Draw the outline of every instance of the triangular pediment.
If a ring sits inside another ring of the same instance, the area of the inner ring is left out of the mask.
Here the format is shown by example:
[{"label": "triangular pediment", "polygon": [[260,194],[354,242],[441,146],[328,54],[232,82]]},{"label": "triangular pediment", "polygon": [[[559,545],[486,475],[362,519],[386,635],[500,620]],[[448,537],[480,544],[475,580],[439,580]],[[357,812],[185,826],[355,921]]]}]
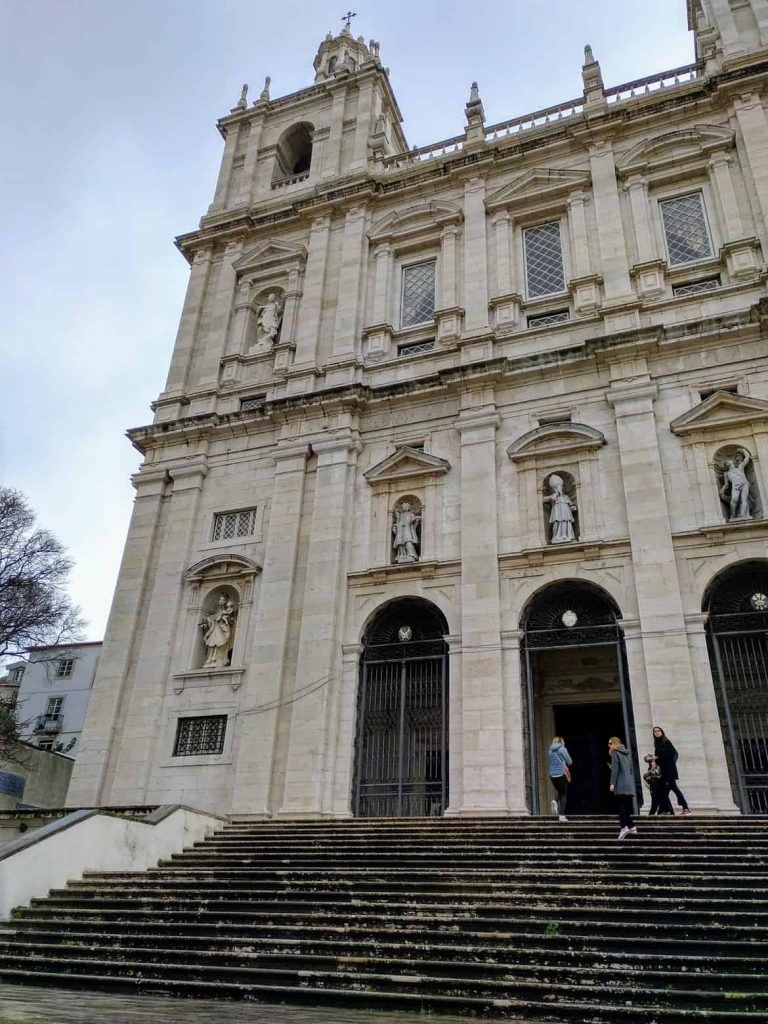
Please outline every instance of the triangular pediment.
[{"label": "triangular pediment", "polygon": [[368,470],[364,475],[369,484],[375,484],[394,481],[402,481],[416,477],[441,475],[449,471],[451,465],[448,461],[420,450],[405,446],[398,449],[392,454]]},{"label": "triangular pediment", "polygon": [[715,149],[721,149],[733,144],[734,134],[730,128],[718,125],[702,124],[691,128],[681,129],[646,138],[617,158],[617,169],[624,174],[662,164],[670,160],[681,161],[694,157],[701,157]]},{"label": "triangular pediment", "polygon": [[719,390],[670,423],[670,428],[675,434],[684,435],[697,431],[719,430],[726,426],[741,425],[768,420],[768,401],[752,398]]},{"label": "triangular pediment", "polygon": [[514,179],[488,197],[487,202],[488,209],[507,207],[567,194],[573,191],[589,188],[591,179],[588,172],[574,169],[533,168]]},{"label": "triangular pediment", "polygon": [[522,435],[508,447],[507,454],[512,461],[516,462],[539,457],[547,457],[565,455],[572,455],[581,451],[596,450],[605,444],[605,437],[600,431],[585,424],[564,421],[542,425]]},{"label": "triangular pediment", "polygon": [[265,270],[281,264],[287,264],[298,261],[303,263],[306,259],[307,254],[305,246],[299,244],[277,239],[266,239],[234,261],[233,267],[238,274],[254,270]]}]

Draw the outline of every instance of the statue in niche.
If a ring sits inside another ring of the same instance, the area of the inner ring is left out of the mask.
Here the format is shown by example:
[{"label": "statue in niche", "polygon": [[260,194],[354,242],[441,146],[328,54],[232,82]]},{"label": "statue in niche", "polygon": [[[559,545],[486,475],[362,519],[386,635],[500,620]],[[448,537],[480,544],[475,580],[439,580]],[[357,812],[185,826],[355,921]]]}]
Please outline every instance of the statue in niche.
[{"label": "statue in niche", "polygon": [[551,525],[551,543],[559,543],[576,541],[575,528],[575,517],[576,505],[564,490],[564,479],[556,474],[551,474],[548,482],[553,491],[544,497],[544,503],[551,505],[549,521]]},{"label": "statue in niche", "polygon": [[224,593],[219,596],[217,607],[209,614],[205,614],[200,623],[200,627],[203,631],[203,641],[206,651],[206,658],[203,664],[203,668],[226,668],[230,662],[230,650],[236,614],[236,603],[230,595]]},{"label": "statue in niche", "polygon": [[728,522],[751,519],[750,506],[751,501],[750,484],[745,471],[750,461],[750,455],[746,449],[742,448],[725,459],[721,471],[723,481],[719,491],[721,499],[729,505]]},{"label": "statue in niche", "polygon": [[419,527],[421,522],[421,515],[415,512],[410,502],[406,500],[394,508],[394,523],[392,529],[394,535],[393,546],[395,563],[411,563],[419,561],[420,549]]},{"label": "statue in niche", "polygon": [[257,320],[257,342],[266,342],[273,345],[278,338],[282,322],[284,307],[276,293],[269,293],[265,304],[260,311]]}]

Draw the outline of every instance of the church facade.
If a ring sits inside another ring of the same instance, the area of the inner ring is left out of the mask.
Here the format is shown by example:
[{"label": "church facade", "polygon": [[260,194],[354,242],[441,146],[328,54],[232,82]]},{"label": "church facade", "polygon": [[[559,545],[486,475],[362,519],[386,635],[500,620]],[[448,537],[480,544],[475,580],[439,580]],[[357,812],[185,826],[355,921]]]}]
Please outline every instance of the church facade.
[{"label": "church facade", "polygon": [[688,0],[696,63],[611,89],[587,47],[582,96],[491,126],[473,84],[461,134],[431,146],[410,150],[379,47],[344,30],[318,48],[314,85],[280,98],[246,96],[218,124],[225,146],[215,196],[199,227],[176,241],[192,270],[166,387],[155,402],[153,423],[129,432],[144,461],[135,477],[136,501],[69,797],[70,805],[170,803],[273,817],[528,814],[549,807],[546,753],[552,734],[564,734],[575,760],[571,813],[605,812],[607,738],[621,735],[640,763],[659,724],[677,745],[687,799],[697,813],[768,812],[768,113],[768,0]]}]

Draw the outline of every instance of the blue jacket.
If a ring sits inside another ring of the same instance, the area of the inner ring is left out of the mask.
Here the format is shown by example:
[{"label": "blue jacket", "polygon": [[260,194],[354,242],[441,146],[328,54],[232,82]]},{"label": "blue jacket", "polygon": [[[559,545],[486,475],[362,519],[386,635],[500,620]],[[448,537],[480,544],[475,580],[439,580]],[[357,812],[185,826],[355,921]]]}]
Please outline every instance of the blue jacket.
[{"label": "blue jacket", "polygon": [[564,767],[572,765],[572,759],[564,745],[560,743],[552,743],[549,749],[549,776],[555,778],[560,777],[564,775]]}]

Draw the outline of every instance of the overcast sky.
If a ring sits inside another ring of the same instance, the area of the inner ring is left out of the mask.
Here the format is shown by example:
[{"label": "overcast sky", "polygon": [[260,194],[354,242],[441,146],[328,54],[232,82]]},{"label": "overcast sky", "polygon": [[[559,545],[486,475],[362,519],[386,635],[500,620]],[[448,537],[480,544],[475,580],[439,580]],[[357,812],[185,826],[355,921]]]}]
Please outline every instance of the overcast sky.
[{"label": "overcast sky", "polygon": [[[273,98],[311,84],[313,56],[326,31],[340,29],[343,5],[287,0],[0,0],[0,334],[4,373],[0,421],[0,480],[25,491],[44,525],[67,544],[76,562],[72,591],[89,621],[88,639],[102,638],[133,500],[129,477],[140,459],[123,435],[126,428],[151,422],[149,404],[163,386],[187,279],[187,265],[173,245],[173,236],[192,229],[211,200],[223,143],[214,122],[233,106],[245,81],[255,99],[269,73]],[[378,40],[402,111],[409,145],[423,145],[461,132],[469,84],[477,78],[489,124],[580,95],[583,45],[591,42],[609,86],[693,61],[693,40],[687,30],[684,0],[474,0],[360,0],[354,33]]]}]

